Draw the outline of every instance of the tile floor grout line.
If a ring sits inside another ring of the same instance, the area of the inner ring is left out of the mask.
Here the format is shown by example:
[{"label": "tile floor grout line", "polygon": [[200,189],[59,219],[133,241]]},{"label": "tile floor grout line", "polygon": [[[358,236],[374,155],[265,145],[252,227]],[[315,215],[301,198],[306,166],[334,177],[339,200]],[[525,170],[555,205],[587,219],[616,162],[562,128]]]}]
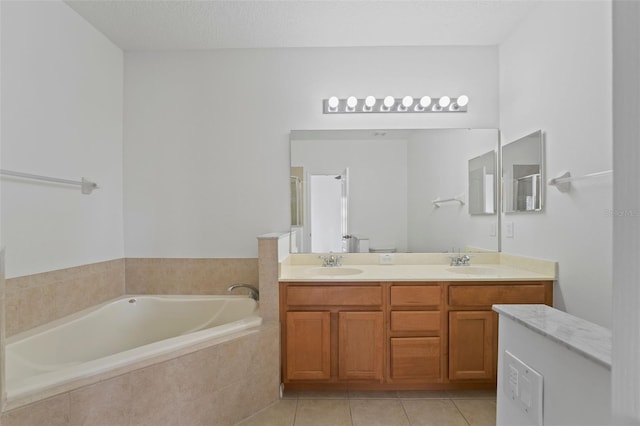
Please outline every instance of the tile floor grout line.
[{"label": "tile floor grout line", "polygon": [[409,416],[406,410],[405,403],[404,405],[404,400],[403,400],[399,398],[403,411],[406,417],[409,424],[409,426],[412,426],[411,418]]},{"label": "tile floor grout line", "polygon": [[451,399],[450,399],[451,401],[454,405],[456,409],[460,414],[467,424],[468,425],[470,426],[470,422],[469,421],[466,417],[462,412],[456,403],[455,400]]},{"label": "tile floor grout line", "polygon": [[294,412],[293,421],[291,425],[291,426],[295,426],[297,417],[298,406],[299,404],[299,400],[300,399],[296,398],[296,404]]}]

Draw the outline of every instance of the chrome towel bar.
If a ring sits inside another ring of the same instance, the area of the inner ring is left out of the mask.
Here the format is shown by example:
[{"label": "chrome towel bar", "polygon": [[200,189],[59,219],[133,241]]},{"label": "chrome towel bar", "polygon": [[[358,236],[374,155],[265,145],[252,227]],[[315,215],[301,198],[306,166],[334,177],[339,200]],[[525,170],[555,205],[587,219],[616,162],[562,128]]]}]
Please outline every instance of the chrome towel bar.
[{"label": "chrome towel bar", "polygon": [[8,176],[27,179],[43,181],[57,183],[80,186],[82,194],[91,194],[93,190],[99,188],[97,184],[88,180],[83,177],[78,181],[38,175],[27,173],[13,171],[4,169],[0,169],[0,175]]}]

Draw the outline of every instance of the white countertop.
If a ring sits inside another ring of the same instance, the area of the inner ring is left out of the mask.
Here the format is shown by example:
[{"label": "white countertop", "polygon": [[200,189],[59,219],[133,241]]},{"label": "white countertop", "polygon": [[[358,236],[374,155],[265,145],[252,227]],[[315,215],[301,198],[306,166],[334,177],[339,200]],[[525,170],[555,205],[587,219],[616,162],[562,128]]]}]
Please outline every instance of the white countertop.
[{"label": "white countertop", "polygon": [[494,305],[493,310],[506,317],[550,339],[576,353],[606,368],[611,370],[611,331],[605,328],[545,305]]},{"label": "white countertop", "polygon": [[431,264],[427,265],[411,264],[380,265],[362,264],[347,264],[340,267],[323,267],[317,264],[313,265],[282,264],[280,271],[280,281],[287,282],[316,282],[320,281],[325,282],[337,281],[341,282],[388,281],[547,281],[556,279],[554,274],[542,273],[500,264],[475,264],[471,266],[459,266],[453,267],[446,264]]}]

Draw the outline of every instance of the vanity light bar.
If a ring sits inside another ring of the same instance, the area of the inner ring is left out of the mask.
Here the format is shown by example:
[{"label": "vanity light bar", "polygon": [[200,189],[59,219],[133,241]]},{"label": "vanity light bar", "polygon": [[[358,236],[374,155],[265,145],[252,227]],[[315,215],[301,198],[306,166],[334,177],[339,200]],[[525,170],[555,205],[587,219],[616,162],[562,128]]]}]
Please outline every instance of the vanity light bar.
[{"label": "vanity light bar", "polygon": [[434,113],[457,112],[467,112],[467,106],[470,99],[465,95],[461,95],[456,98],[452,98],[445,96],[438,98],[432,98],[428,96],[417,97],[407,96],[400,98],[396,98],[389,96],[382,98],[376,98],[372,96],[368,96],[365,98],[357,98],[353,96],[341,99],[334,96],[323,100],[323,114],[330,114],[359,113]]}]

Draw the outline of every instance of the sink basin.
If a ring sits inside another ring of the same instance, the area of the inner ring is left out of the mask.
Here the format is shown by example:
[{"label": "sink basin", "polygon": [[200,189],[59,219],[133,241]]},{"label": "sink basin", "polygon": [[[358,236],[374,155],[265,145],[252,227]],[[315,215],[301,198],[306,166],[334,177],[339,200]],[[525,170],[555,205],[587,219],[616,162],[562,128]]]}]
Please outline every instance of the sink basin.
[{"label": "sink basin", "polygon": [[460,266],[458,267],[452,267],[447,269],[446,271],[460,274],[479,275],[499,275],[499,269],[494,268],[490,267],[476,266]]},{"label": "sink basin", "polygon": [[321,267],[317,268],[314,268],[308,271],[312,275],[337,276],[350,275],[354,275],[359,274],[363,272],[363,270],[357,268],[343,267]]}]

